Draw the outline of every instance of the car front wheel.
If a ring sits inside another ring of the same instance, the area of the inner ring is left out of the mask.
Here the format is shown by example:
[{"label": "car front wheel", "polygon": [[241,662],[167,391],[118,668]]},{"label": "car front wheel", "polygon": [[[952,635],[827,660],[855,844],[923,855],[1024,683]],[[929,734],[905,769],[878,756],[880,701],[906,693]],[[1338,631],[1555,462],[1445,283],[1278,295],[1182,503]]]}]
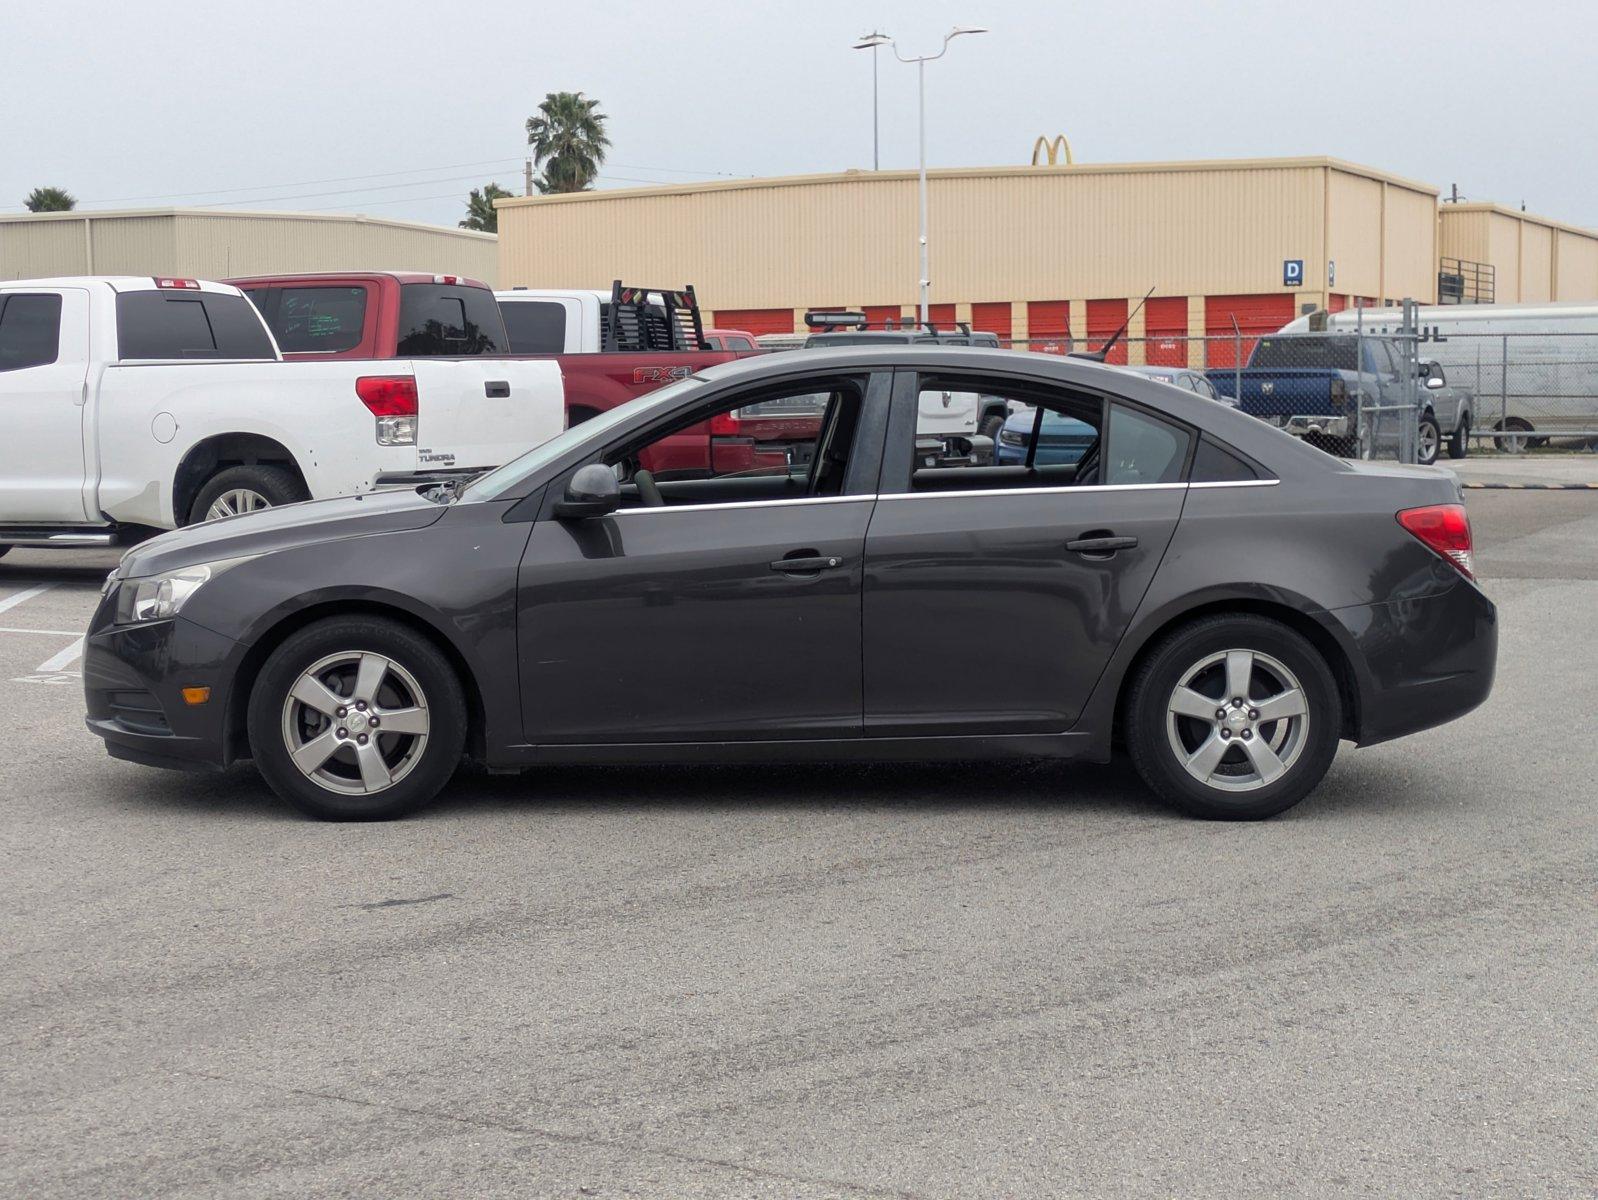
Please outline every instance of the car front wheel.
[{"label": "car front wheel", "polygon": [[1320,653],[1307,640],[1281,622],[1258,616],[1238,614],[1203,618],[1164,637],[1139,668],[1128,697],[1126,734],[1134,765],[1147,784],[1166,801],[1190,814],[1211,819],[1260,819],[1276,815],[1298,803],[1320,782],[1331,764],[1340,737],[1341,711],[1335,680]]},{"label": "car front wheel", "polygon": [[375,617],[353,616],[321,620],[293,634],[268,657],[251,691],[248,714],[249,741],[257,767],[275,792],[310,816],[330,820],[388,819],[411,812],[435,798],[458,766],[466,738],[467,712],[461,685],[450,662],[426,637],[399,623]]},{"label": "car front wheel", "polygon": [[1421,417],[1417,425],[1416,460],[1420,465],[1431,465],[1436,462],[1441,444],[1441,432],[1436,420],[1430,413]]}]

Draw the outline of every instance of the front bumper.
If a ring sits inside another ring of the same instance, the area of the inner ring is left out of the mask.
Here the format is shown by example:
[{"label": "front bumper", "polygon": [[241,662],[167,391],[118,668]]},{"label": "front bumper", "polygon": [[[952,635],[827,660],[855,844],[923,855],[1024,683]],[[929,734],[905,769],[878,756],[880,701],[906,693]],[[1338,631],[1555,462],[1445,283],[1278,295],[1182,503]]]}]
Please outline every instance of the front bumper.
[{"label": "front bumper", "polygon": [[1495,676],[1498,633],[1496,607],[1477,586],[1462,579],[1446,591],[1427,597],[1333,610],[1331,614],[1352,639],[1360,660],[1355,667],[1361,679],[1356,741],[1365,746],[1439,726],[1466,714],[1488,698]]},{"label": "front bumper", "polygon": [[[83,669],[88,729],[103,739],[110,756],[151,766],[197,770],[221,769],[229,763],[228,723],[230,666],[242,648],[237,643],[181,618],[124,626],[102,623],[104,604],[85,642]],[[183,701],[183,688],[209,687],[209,700],[193,706]]]}]

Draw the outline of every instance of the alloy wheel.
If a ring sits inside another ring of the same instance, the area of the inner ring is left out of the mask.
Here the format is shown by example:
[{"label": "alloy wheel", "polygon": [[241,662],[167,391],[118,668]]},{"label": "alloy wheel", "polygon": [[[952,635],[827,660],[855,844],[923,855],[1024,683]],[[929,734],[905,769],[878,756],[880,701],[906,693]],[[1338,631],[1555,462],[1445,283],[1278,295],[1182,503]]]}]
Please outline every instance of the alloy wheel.
[{"label": "alloy wheel", "polygon": [[352,651],[324,656],[301,673],[284,701],[281,733],[295,768],[320,787],[346,795],[368,795],[391,788],[407,776],[421,760],[429,736],[430,718],[425,696],[415,677],[397,662],[379,653]]},{"label": "alloy wheel", "polygon": [[1276,782],[1289,771],[1307,746],[1310,716],[1305,690],[1291,671],[1277,659],[1255,650],[1231,649],[1208,655],[1184,672],[1167,701],[1167,734],[1171,750],[1190,776],[1209,787],[1230,792],[1251,792]]},{"label": "alloy wheel", "polygon": [[237,488],[220,493],[206,510],[206,521],[267,509],[273,506],[264,495],[251,489]]}]

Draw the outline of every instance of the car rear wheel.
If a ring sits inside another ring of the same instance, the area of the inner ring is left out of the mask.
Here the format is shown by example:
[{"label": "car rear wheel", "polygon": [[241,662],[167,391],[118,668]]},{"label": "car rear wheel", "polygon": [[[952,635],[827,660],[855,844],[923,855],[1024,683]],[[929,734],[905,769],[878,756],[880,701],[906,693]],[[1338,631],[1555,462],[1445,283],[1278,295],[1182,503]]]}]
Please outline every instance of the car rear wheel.
[{"label": "car rear wheel", "polygon": [[188,515],[188,525],[299,502],[308,499],[308,491],[296,474],[284,468],[270,465],[251,464],[226,468],[212,477],[198,493]]},{"label": "car rear wheel", "polygon": [[996,442],[1005,421],[1005,416],[998,414],[992,414],[983,421],[979,430],[980,434]]},{"label": "car rear wheel", "polygon": [[308,815],[329,820],[387,819],[407,814],[433,800],[459,766],[468,716],[460,682],[447,658],[426,638],[403,625],[379,618],[355,616],[324,619],[292,635],[269,656],[252,690],[248,710],[249,741],[258,769],[277,793]]},{"label": "car rear wheel", "polygon": [[1195,816],[1213,819],[1262,819],[1294,806],[1321,781],[1335,755],[1342,722],[1336,683],[1324,659],[1308,641],[1281,622],[1259,616],[1238,614],[1204,618],[1169,634],[1149,654],[1134,679],[1126,710],[1126,735],[1134,765],[1147,784],[1165,801]]},{"label": "car rear wheel", "polygon": [[1456,460],[1463,459],[1468,456],[1470,432],[1468,418],[1462,418],[1455,430],[1448,440],[1447,451],[1450,458]]}]

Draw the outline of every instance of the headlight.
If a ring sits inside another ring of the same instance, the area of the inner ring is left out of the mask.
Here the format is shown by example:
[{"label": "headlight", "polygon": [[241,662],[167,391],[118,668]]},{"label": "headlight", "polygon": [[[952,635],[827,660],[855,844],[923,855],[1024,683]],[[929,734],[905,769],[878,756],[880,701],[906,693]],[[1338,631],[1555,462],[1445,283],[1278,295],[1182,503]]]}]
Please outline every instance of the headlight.
[{"label": "headlight", "polygon": [[1025,446],[1029,440],[1029,434],[1005,428],[1000,428],[999,441],[1005,445],[1018,446]]},{"label": "headlight", "polygon": [[155,576],[122,580],[117,595],[115,620],[119,625],[169,619],[177,615],[189,598],[207,582],[222,572],[253,556],[243,557],[183,568]]}]

